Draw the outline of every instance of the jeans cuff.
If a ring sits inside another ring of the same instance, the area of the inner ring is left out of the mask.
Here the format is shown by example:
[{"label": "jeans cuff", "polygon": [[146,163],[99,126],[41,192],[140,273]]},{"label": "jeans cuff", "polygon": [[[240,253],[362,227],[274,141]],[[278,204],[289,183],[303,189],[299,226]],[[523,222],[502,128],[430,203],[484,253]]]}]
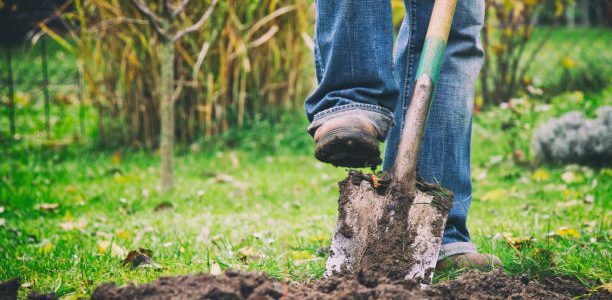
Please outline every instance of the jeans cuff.
[{"label": "jeans cuff", "polygon": [[334,118],[345,117],[343,118],[359,117],[367,119],[376,129],[378,133],[378,139],[384,142],[390,127],[394,126],[393,113],[384,107],[370,104],[358,103],[344,105],[330,108],[315,114],[313,121],[308,128],[308,132],[313,136],[317,129],[326,122]]},{"label": "jeans cuff", "polygon": [[438,262],[448,257],[455,255],[469,253],[476,253],[477,251],[475,245],[469,242],[457,242],[453,243],[443,244],[441,247],[438,258]]}]

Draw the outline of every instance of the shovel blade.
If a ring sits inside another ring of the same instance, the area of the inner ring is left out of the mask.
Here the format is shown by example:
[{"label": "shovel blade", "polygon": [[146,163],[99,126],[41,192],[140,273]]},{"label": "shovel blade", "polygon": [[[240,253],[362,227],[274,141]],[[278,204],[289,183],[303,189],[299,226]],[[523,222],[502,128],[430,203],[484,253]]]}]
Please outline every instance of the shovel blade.
[{"label": "shovel blade", "polygon": [[407,272],[405,279],[420,279],[421,283],[429,284],[432,279],[438,257],[448,213],[433,205],[434,196],[418,191],[409,211],[407,222],[407,230],[415,235],[409,246],[412,250],[414,262]]},{"label": "shovel blade", "polygon": [[368,181],[361,181],[361,185],[350,185],[346,188],[342,188],[339,204],[339,215],[336,224],[333,237],[330,248],[330,253],[326,265],[325,275],[330,276],[336,273],[340,274],[357,270],[368,245],[378,238],[378,225],[383,219],[385,215],[385,211],[391,199],[388,195],[378,195]]},{"label": "shovel blade", "polygon": [[434,193],[429,189],[425,192],[418,189],[413,199],[399,198],[392,193],[375,189],[371,182],[356,180],[350,176],[341,183],[339,206],[339,213],[326,266],[325,276],[363,271],[375,272],[392,279],[414,279],[425,284],[430,283],[436,263],[448,212],[452,203],[452,196]]}]

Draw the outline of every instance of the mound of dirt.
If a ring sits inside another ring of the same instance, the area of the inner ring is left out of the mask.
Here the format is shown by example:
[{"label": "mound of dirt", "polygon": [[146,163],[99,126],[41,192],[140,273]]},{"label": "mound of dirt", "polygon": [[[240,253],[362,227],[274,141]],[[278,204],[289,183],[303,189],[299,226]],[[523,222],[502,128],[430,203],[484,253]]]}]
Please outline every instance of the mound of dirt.
[{"label": "mound of dirt", "polygon": [[[351,277],[337,278],[328,278],[314,283],[302,285],[284,283],[271,278],[262,272],[251,272],[227,270],[223,274],[215,276],[208,274],[191,275],[176,277],[165,277],[141,286],[130,285],[119,287],[113,283],[101,285],[95,289],[91,299],[324,299],[494,299],[570,299],[570,296],[577,296],[573,290],[555,290],[550,287],[528,279],[519,277],[510,277],[500,270],[485,273],[469,271],[457,279],[448,281],[422,289],[416,281],[393,280],[371,276],[362,272]],[[597,295],[592,295],[594,299],[598,299]]]}]

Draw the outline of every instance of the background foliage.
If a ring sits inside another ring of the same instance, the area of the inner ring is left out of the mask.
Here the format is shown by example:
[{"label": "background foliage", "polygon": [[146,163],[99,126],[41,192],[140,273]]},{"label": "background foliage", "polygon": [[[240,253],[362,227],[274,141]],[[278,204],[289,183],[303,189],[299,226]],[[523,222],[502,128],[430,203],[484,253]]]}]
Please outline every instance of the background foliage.
[{"label": "background foliage", "polygon": [[[190,142],[199,137],[219,134],[234,126],[241,127],[248,121],[259,117],[267,107],[298,107],[311,85],[310,75],[309,50],[312,13],[312,4],[305,0],[297,0],[289,2],[267,1],[263,3],[243,1],[224,1],[219,4],[204,29],[191,34],[177,43],[176,83],[185,86],[176,103],[177,113],[177,137],[179,141]],[[82,64],[88,98],[98,111],[98,138],[104,146],[123,145],[155,147],[159,127],[159,106],[155,92],[159,66],[156,48],[160,43],[131,1],[102,1],[76,0],[76,10],[64,14],[64,18],[73,25],[72,37],[76,44],[74,50]],[[181,18],[187,24],[194,23],[208,6],[208,1],[193,1]]]}]

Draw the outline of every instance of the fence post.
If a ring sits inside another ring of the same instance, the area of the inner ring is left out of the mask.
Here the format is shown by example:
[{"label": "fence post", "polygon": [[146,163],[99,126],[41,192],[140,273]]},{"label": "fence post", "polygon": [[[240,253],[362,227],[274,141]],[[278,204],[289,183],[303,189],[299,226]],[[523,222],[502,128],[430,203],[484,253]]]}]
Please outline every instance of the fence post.
[{"label": "fence post", "polygon": [[45,121],[47,136],[49,139],[51,136],[50,112],[50,106],[49,85],[48,72],[47,53],[46,38],[42,37],[41,40],[41,53],[43,73],[43,85],[44,97]]},{"label": "fence post", "polygon": [[16,133],[15,118],[15,113],[14,90],[14,81],[13,77],[12,58],[12,51],[11,46],[6,46],[6,54],[8,69],[8,78],[9,100],[9,112],[10,132],[11,138],[15,138],[14,137]]}]

